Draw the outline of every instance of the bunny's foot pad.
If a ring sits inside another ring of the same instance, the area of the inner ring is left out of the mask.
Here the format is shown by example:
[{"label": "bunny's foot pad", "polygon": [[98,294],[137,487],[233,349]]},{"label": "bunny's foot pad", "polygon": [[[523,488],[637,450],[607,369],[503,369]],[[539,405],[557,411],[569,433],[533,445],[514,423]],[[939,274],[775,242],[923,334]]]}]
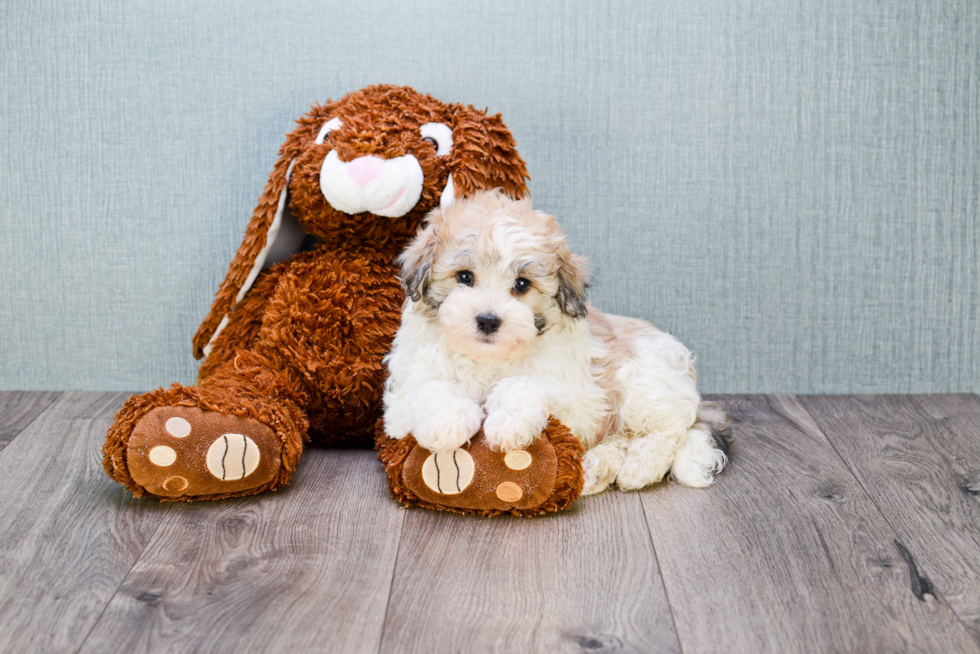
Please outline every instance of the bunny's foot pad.
[{"label": "bunny's foot pad", "polygon": [[256,420],[185,406],[166,406],[153,409],[137,422],[126,448],[126,462],[133,481],[151,494],[162,498],[195,499],[240,493],[267,485],[276,477],[281,467],[280,442],[271,428]]},{"label": "bunny's foot pad", "polygon": [[467,445],[452,452],[432,453],[420,447],[412,436],[397,440],[388,438],[380,421],[376,433],[376,446],[381,460],[388,474],[389,487],[393,497],[404,505],[488,516],[510,513],[523,516],[534,516],[565,509],[579,497],[584,479],[581,465],[583,446],[559,421],[552,419],[543,433],[528,448],[504,453],[491,450],[481,430]]}]

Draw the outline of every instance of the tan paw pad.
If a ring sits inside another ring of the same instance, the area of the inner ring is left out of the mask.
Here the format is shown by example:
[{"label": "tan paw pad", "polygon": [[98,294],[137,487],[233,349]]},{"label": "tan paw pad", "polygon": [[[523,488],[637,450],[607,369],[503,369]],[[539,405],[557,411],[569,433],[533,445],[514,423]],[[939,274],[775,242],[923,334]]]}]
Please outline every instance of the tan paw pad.
[{"label": "tan paw pad", "polygon": [[187,436],[191,433],[191,425],[186,419],[176,416],[168,419],[165,424],[166,431],[172,436],[179,438],[183,438]]},{"label": "tan paw pad", "polygon": [[148,456],[149,456],[150,462],[159,467],[170,467],[177,459],[177,454],[174,449],[168,446],[156,446],[151,449]]},{"label": "tan paw pad", "polygon": [[513,482],[506,481],[499,484],[495,491],[496,496],[502,501],[511,504],[519,501],[523,496],[523,492],[520,486]]},{"label": "tan paw pad", "polygon": [[473,459],[467,451],[461,448],[451,452],[443,452],[430,455],[422,465],[422,480],[433,491],[442,495],[455,495],[461,493],[472,483],[475,467]]},{"label": "tan paw pad", "polygon": [[206,464],[209,471],[213,476],[221,480],[240,480],[251,474],[258,466],[261,458],[258,447],[252,439],[244,435],[230,433],[222,435],[211,444],[206,457]]},{"label": "tan paw pad", "polygon": [[188,480],[183,477],[177,476],[173,476],[168,478],[164,481],[163,486],[167,491],[177,492],[185,490],[189,484]]},{"label": "tan paw pad", "polygon": [[523,470],[529,467],[533,460],[531,454],[525,450],[513,450],[504,456],[504,462],[507,467],[512,470]]}]

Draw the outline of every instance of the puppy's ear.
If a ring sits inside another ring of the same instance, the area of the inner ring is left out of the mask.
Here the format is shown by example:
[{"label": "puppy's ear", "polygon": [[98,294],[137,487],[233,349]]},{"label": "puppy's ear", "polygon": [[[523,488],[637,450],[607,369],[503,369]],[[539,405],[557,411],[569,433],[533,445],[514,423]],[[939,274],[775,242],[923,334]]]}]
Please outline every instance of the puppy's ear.
[{"label": "puppy's ear", "polygon": [[434,262],[438,240],[436,233],[436,223],[440,210],[436,210],[430,215],[426,224],[401,254],[398,259],[401,269],[400,280],[407,297],[418,302],[424,296],[431,278],[432,266]]},{"label": "puppy's ear", "polygon": [[590,283],[590,275],[586,257],[570,254],[566,251],[560,255],[561,263],[558,272],[559,289],[556,297],[560,308],[565,313],[573,318],[584,318],[587,314],[587,302],[586,293]]}]

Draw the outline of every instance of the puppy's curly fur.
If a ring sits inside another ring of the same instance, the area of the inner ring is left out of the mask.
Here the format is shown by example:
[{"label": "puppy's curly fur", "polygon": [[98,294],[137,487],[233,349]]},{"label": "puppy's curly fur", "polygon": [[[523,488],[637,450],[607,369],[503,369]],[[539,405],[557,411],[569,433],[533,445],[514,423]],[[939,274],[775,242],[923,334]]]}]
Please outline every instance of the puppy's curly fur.
[{"label": "puppy's curly fur", "polygon": [[431,214],[424,229],[402,255],[402,277],[408,296],[391,354],[386,359],[390,373],[385,391],[385,430],[393,439],[412,435],[422,447],[437,452],[461,448],[482,426],[490,446],[505,451],[524,448],[539,436],[551,415],[559,419],[588,449],[584,457],[585,495],[600,492],[614,482],[621,490],[639,489],[662,479],[669,471],[680,484],[707,487],[728,460],[713,438],[724,433],[726,419],[719,407],[701,402],[691,353],[678,341],[645,321],[602,313],[586,304],[587,268],[585,260],[571,253],[556,219],[533,209],[528,200],[514,200],[499,192],[477,192],[468,199]]}]

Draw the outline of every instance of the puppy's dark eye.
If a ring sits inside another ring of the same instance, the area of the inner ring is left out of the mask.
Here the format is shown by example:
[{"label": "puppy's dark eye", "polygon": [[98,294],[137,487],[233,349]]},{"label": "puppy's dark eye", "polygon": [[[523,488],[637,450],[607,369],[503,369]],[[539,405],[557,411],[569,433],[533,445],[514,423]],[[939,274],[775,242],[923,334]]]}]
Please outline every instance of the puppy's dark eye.
[{"label": "puppy's dark eye", "polygon": [[474,282],[474,277],[472,272],[467,270],[461,270],[456,273],[456,278],[457,282],[463,284],[467,286],[472,286]]},{"label": "puppy's dark eye", "polygon": [[425,137],[421,140],[424,142],[430,143],[432,146],[438,150],[439,145],[435,138],[431,137]]},{"label": "puppy's dark eye", "polygon": [[531,287],[531,282],[525,278],[521,277],[516,280],[513,288],[515,292],[519,294],[523,294],[527,292]]}]

